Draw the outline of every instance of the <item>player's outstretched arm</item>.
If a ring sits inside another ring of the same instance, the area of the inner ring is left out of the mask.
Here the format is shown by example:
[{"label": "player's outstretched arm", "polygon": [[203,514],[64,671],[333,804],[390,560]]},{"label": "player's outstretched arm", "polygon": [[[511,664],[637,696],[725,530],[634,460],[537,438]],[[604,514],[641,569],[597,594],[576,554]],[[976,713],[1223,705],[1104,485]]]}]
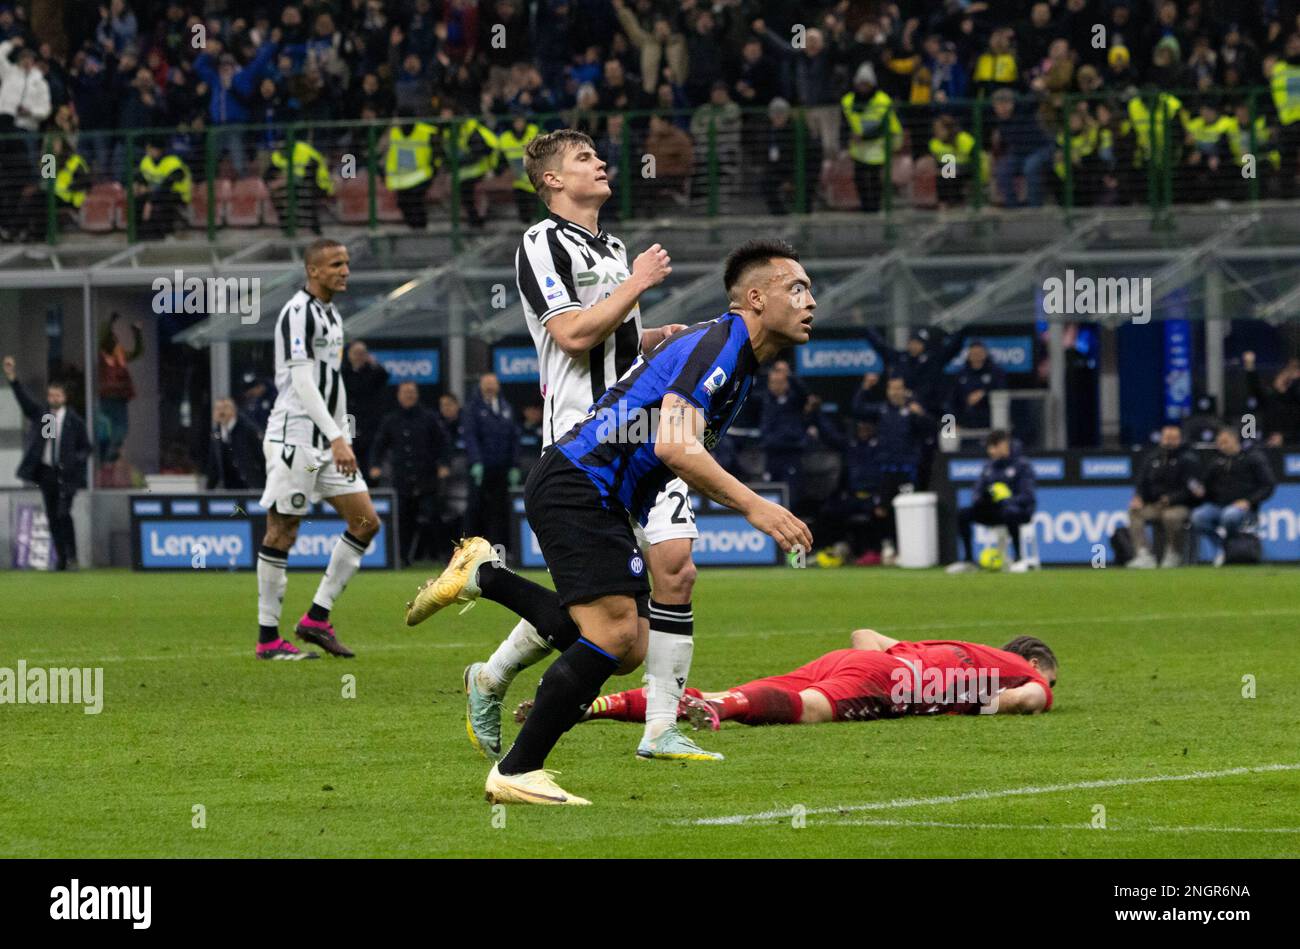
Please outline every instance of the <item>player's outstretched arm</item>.
[{"label": "player's outstretched arm", "polygon": [[805,524],[784,508],[762,498],[721,467],[698,439],[706,427],[703,415],[695,406],[674,393],[667,393],[663,399],[655,446],[656,456],[687,483],[713,500],[741,513],[755,528],[770,536],[787,552],[797,547],[807,552],[812,546],[811,533]]},{"label": "player's outstretched arm", "polygon": [[995,714],[1035,714],[1045,711],[1047,702],[1046,691],[1034,681],[1021,686],[1003,690],[993,699],[996,709]]},{"label": "player's outstretched arm", "polygon": [[897,644],[899,640],[885,636],[874,630],[865,628],[853,631],[851,635],[851,645],[853,649],[868,651],[885,651]]},{"label": "player's outstretched arm", "polygon": [[545,322],[545,327],[560,348],[570,357],[577,358],[585,354],[594,346],[602,342],[620,326],[645,291],[662,282],[671,272],[670,257],[657,242],[640,255],[633,261],[632,274],[605,299],[590,307],[558,313]]}]

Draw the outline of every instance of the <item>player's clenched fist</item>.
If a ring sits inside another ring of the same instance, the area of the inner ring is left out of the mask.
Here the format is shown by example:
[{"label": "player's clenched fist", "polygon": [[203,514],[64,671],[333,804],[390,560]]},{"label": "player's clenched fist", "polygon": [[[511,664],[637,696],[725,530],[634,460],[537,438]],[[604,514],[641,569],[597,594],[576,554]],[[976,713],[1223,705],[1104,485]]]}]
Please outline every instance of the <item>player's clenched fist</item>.
[{"label": "player's clenched fist", "polygon": [[643,283],[646,288],[655,286],[662,282],[671,272],[671,258],[658,242],[639,255],[632,264],[633,276]]},{"label": "player's clenched fist", "polygon": [[779,505],[761,498],[759,504],[752,510],[746,513],[746,519],[755,528],[772,537],[784,552],[788,552],[797,547],[807,552],[812,546],[812,537],[808,528],[801,520]]},{"label": "player's clenched fist", "polygon": [[353,451],[344,438],[340,437],[331,441],[331,451],[334,464],[339,473],[345,477],[357,473],[357,461]]}]

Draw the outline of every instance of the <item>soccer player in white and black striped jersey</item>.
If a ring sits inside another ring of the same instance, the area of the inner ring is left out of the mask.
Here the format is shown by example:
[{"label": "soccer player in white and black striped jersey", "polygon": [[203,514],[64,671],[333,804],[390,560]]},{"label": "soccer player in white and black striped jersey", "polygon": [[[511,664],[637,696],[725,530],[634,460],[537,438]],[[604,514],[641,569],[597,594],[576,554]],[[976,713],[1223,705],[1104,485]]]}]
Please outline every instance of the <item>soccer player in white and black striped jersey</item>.
[{"label": "soccer player in white and black striped jersey", "polygon": [[347,524],[332,552],[329,564],[309,608],[296,625],[297,636],[340,658],[354,655],[337,637],[329,616],[335,600],[360,567],[363,556],[380,525],[350,443],[354,433],[348,430],[346,393],[341,374],[344,340],[342,320],[332,298],[347,289],[349,258],[347,248],[338,241],[322,238],[307,246],[304,256],[307,283],[283,306],[274,327],[276,400],[264,435],[267,481],[260,503],[267,511],[267,530],[258,554],[258,658],[284,660],[318,658],[317,653],[301,650],[279,635],[279,621],[287,580],[288,554],[297,537],[300,521],[314,503],[325,499]]},{"label": "soccer player in white and black striped jersey", "polygon": [[[671,274],[671,258],[657,243],[631,261],[624,243],[598,226],[599,211],[611,193],[605,166],[589,136],[567,128],[536,137],[525,149],[525,172],[551,213],[526,231],[516,252],[516,274],[527,324],[537,349],[544,407],[543,448],[550,445],[572,428],[635,361],[685,325],[678,324],[646,330],[641,327],[639,298]],[[692,591],[696,574],[691,547],[698,534],[685,483],[674,478],[657,499],[644,530],[637,526],[638,540],[645,551],[652,581],[645,666],[650,695],[645,731],[636,752],[642,758],[718,761],[722,756],[705,750],[677,729],[676,716],[693,655]],[[522,620],[486,662],[473,664],[465,670],[469,732],[479,750],[492,759],[501,757],[500,724],[502,701],[514,676],[556,648],[562,652],[578,638],[577,626],[566,615],[560,627],[541,630]],[[491,588],[494,574],[509,584],[508,570],[486,565],[481,581]]]}]

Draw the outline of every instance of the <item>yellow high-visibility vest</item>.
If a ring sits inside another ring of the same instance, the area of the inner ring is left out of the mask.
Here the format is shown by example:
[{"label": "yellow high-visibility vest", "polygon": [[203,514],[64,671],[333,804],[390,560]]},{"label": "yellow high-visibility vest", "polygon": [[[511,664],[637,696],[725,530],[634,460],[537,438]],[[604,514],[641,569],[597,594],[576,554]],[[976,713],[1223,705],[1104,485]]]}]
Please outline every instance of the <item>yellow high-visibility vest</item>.
[{"label": "yellow high-visibility vest", "polygon": [[54,182],[54,192],[57,199],[76,208],[81,208],[88,191],[84,188],[74,190],[73,185],[76,174],[80,171],[89,173],[89,167],[87,163],[79,154],[74,153],[58,168]]},{"label": "yellow high-visibility vest", "polygon": [[1154,149],[1156,162],[1163,162],[1165,129],[1161,122],[1162,115],[1166,126],[1177,118],[1186,129],[1186,120],[1180,100],[1167,92],[1160,92],[1152,109],[1140,96],[1135,96],[1128,102],[1128,111],[1137,142],[1134,163],[1140,165],[1152,155],[1152,137],[1153,113],[1155,126]]},{"label": "yellow high-visibility vest", "polygon": [[[303,181],[312,162],[316,162],[316,170],[314,174],[316,186],[327,195],[333,195],[334,187],[324,156],[311,145],[303,141],[295,141],[293,151],[293,170],[295,186]],[[288,163],[281,148],[271,155],[272,165],[283,171],[287,171]]]},{"label": "yellow high-visibility vest", "polygon": [[156,188],[177,171],[182,172],[182,177],[172,185],[172,189],[186,205],[191,201],[192,178],[188,167],[175,155],[166,155],[156,163],[147,153],[138,165],[138,171],[151,188]]},{"label": "yellow high-visibility vest", "polygon": [[1290,125],[1300,119],[1300,66],[1293,66],[1283,61],[1278,61],[1273,67],[1270,79],[1270,88],[1274,104],[1282,125]]},{"label": "yellow high-visibility vest", "polygon": [[513,188],[530,193],[536,192],[524,169],[524,157],[526,145],[541,133],[537,125],[529,122],[522,136],[516,135],[513,125],[499,135],[498,140],[499,149],[514,173]]},{"label": "yellow high-visibility vest", "polygon": [[[1097,126],[1088,124],[1082,132],[1070,136],[1070,159],[1072,164],[1095,153],[1098,147],[1099,136]],[[1066,176],[1066,168],[1064,151],[1065,147],[1065,131],[1058,133],[1055,140],[1057,148],[1062,154],[1054,161],[1053,170],[1059,179],[1064,180]]]},{"label": "yellow high-visibility vest", "polygon": [[385,160],[385,183],[388,189],[393,191],[406,190],[423,184],[434,178],[435,162],[433,154],[433,144],[439,135],[436,128],[424,122],[416,122],[409,133],[404,133],[401,126],[393,126],[389,131],[389,142]]},{"label": "yellow high-visibility vest", "polygon": [[1009,53],[995,54],[991,52],[985,52],[978,56],[973,79],[976,83],[987,82],[1009,84],[1015,83],[1018,78],[1018,69],[1015,56]]},{"label": "yellow high-visibility vest", "polygon": [[855,92],[846,93],[841,100],[842,111],[853,135],[863,137],[863,141],[850,144],[849,151],[853,161],[877,166],[885,164],[885,139],[888,134],[893,152],[899,150],[903,145],[902,127],[892,106],[892,100],[885,92],[877,90],[873,96],[864,103],[858,102]]},{"label": "yellow high-visibility vest", "polygon": [[[1280,150],[1267,147],[1274,144],[1272,133],[1263,116],[1259,116],[1254,120],[1255,140],[1254,147],[1257,153],[1262,153],[1263,157],[1275,171],[1280,168]],[[1240,164],[1242,156],[1250,151],[1251,145],[1248,130],[1234,121],[1232,137],[1234,154]]]},{"label": "yellow high-visibility vest", "polygon": [[1197,150],[1207,153],[1214,151],[1220,138],[1226,137],[1234,157],[1240,157],[1240,131],[1235,119],[1227,116],[1221,116],[1212,122],[1207,122],[1198,115],[1187,122],[1187,130]]},{"label": "yellow high-visibility vest", "polygon": [[[457,167],[459,181],[465,181],[482,177],[497,167],[499,157],[498,138],[494,132],[476,119],[469,119],[461,124],[456,140],[457,153],[459,163]],[[471,163],[465,164],[470,155],[470,145],[475,135],[480,136],[489,149],[486,155]]]}]

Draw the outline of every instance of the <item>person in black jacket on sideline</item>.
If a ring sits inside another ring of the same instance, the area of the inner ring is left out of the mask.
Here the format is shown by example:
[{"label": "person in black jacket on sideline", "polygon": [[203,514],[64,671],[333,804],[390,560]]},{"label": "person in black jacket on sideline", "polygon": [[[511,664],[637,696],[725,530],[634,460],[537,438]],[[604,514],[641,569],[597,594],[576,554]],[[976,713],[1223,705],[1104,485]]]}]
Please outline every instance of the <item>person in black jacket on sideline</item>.
[{"label": "person in black jacket on sideline", "polygon": [[248,417],[238,412],[232,399],[222,398],[215,403],[213,411],[213,424],[207,471],[207,488],[231,490],[262,489],[265,485],[265,459],[262,442],[262,434]]},{"label": "person in black jacket on sideline", "polygon": [[1188,521],[1190,508],[1195,502],[1190,485],[1199,477],[1200,464],[1194,452],[1183,446],[1181,427],[1171,422],[1162,427],[1159,444],[1144,456],[1138,470],[1135,494],[1129,505],[1129,528],[1135,554],[1126,566],[1141,569],[1155,568],[1158,564],[1148,542],[1147,525],[1159,522],[1163,526],[1165,537],[1165,552],[1159,566],[1174,567],[1182,565],[1181,540]]},{"label": "person in black jacket on sideline", "polygon": [[1220,567],[1225,561],[1224,544],[1234,535],[1250,527],[1256,518],[1260,507],[1273,493],[1276,479],[1263,452],[1258,450],[1243,451],[1236,430],[1226,426],[1220,429],[1215,441],[1218,452],[1206,467],[1203,482],[1192,484],[1192,494],[1202,502],[1191,515],[1192,528],[1219,548],[1213,564]]},{"label": "person in black jacket on sideline", "polygon": [[440,483],[449,473],[448,444],[437,413],[420,405],[418,385],[405,381],[397,389],[398,409],[383,418],[372,444],[370,476],[372,483],[382,478],[385,459],[390,462],[391,484],[397,496],[398,553],[402,566],[410,566],[412,559],[435,558],[441,549],[440,538],[435,536],[439,521],[438,499]]},{"label": "person in black jacket on sideline", "polygon": [[86,486],[86,462],[92,450],[85,422],[68,404],[66,386],[59,382],[51,382],[47,388],[47,404],[42,406],[32,399],[18,380],[15,359],[5,355],[2,363],[3,373],[8,380],[22,412],[32,423],[27,435],[25,448],[16,474],[19,479],[36,483],[41,491],[55,551],[57,570],[75,569],[77,562],[76,538],[71,512],[76,491]]},{"label": "person in black jacket on sideline", "polygon": [[967,561],[954,563],[947,568],[949,573],[978,569],[974,561],[973,524],[1007,528],[1017,560],[1020,556],[1019,541],[1019,528],[1032,520],[1036,509],[1036,485],[1031,462],[1020,453],[1020,445],[1004,430],[993,430],[985,439],[986,452],[989,458],[973,488],[971,504],[958,510],[958,522]]}]

